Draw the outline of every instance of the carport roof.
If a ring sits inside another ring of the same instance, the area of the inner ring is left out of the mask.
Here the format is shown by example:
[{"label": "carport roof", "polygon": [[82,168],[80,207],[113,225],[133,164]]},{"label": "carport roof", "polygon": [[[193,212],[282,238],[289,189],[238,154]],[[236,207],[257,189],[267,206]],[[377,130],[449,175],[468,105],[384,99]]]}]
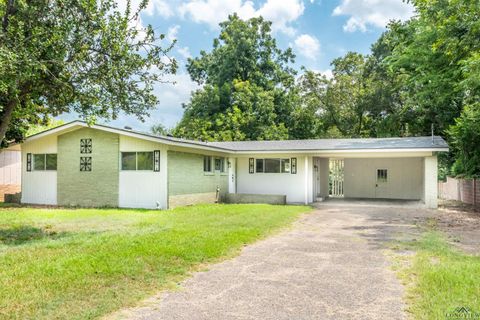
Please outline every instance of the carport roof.
[{"label": "carport roof", "polygon": [[319,150],[324,151],[333,150],[396,150],[419,149],[426,149],[434,151],[448,151],[448,144],[439,136],[425,136],[421,137],[384,138],[337,139],[320,139],[298,140],[259,141],[209,142],[208,145],[236,151],[300,151]]}]

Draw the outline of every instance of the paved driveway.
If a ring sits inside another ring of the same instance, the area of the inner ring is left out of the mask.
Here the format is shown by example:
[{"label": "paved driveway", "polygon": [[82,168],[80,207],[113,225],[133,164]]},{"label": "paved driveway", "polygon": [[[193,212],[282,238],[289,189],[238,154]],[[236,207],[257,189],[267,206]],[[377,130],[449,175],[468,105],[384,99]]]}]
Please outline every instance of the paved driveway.
[{"label": "paved driveway", "polygon": [[403,299],[404,289],[390,269],[384,254],[384,242],[396,237],[416,237],[416,231],[413,225],[415,220],[431,214],[428,210],[412,208],[403,209],[399,208],[359,206],[331,206],[327,205],[318,206],[314,213],[303,216],[291,229],[245,248],[238,257],[212,266],[207,272],[199,272],[181,284],[181,290],[163,293],[149,300],[144,307],[127,310],[116,315],[120,318],[137,319],[405,319]]}]

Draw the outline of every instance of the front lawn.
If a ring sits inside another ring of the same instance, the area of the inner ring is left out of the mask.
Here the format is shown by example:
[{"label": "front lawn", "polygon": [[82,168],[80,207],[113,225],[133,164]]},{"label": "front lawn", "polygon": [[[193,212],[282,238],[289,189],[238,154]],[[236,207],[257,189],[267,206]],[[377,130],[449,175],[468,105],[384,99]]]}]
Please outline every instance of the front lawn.
[{"label": "front lawn", "polygon": [[407,250],[415,254],[411,258],[407,255],[398,255],[396,260],[397,270],[407,288],[407,295],[408,311],[412,314],[414,319],[480,319],[480,256],[467,254],[453,247],[446,240],[443,234],[434,230],[426,231],[420,240],[416,241],[397,243],[396,249],[402,251]]},{"label": "front lawn", "polygon": [[0,208],[0,318],[13,319],[86,319],[95,318],[124,307],[133,305],[140,300],[162,289],[168,288],[200,266],[238,253],[241,247],[289,224],[301,213],[309,211],[309,207],[299,206],[244,205],[204,205],[164,211],[105,209],[71,209]]}]

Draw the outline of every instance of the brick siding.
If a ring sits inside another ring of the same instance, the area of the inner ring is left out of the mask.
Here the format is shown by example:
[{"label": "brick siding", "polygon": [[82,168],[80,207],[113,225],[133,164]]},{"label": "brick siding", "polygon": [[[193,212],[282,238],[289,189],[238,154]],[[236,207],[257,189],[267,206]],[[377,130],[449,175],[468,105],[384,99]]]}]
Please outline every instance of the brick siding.
[{"label": "brick siding", "polygon": [[451,200],[455,200],[460,201],[465,203],[480,206],[480,179],[457,179],[448,177],[446,182],[439,182],[439,197],[442,199]]}]

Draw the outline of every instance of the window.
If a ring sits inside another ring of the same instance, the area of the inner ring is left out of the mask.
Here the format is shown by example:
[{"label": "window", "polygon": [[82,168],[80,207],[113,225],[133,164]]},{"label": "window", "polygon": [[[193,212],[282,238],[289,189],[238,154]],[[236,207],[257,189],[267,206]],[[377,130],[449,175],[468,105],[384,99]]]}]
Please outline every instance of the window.
[{"label": "window", "polygon": [[263,173],[264,171],[264,159],[256,159],[256,172],[259,173]]},{"label": "window", "polygon": [[92,152],[92,139],[80,139],[80,153],[85,154],[93,153]]},{"label": "window", "polygon": [[268,158],[266,159],[256,159],[256,172],[259,173],[290,173],[290,159],[284,159]]},{"label": "window", "polygon": [[203,161],[204,172],[212,172],[212,165],[211,167],[212,157],[210,156],[204,156],[204,163]]},{"label": "window", "polygon": [[80,157],[80,171],[85,172],[93,171],[92,170],[92,157]]},{"label": "window", "polygon": [[[125,171],[154,171],[154,152],[121,152],[121,169]],[[158,167],[159,170],[159,164]]]},{"label": "window", "polygon": [[377,182],[387,182],[388,180],[388,170],[386,169],[377,169]]},{"label": "window", "polygon": [[280,160],[281,162],[281,173],[290,173],[290,159],[282,159]]},{"label": "window", "polygon": [[43,171],[48,170],[52,171],[57,170],[57,154],[34,154],[33,157],[33,170],[38,171]]},{"label": "window", "polygon": [[223,158],[215,158],[215,169],[216,171],[225,172],[225,158],[221,157]]},{"label": "window", "polygon": [[137,170],[153,170],[153,152],[137,152]]}]

